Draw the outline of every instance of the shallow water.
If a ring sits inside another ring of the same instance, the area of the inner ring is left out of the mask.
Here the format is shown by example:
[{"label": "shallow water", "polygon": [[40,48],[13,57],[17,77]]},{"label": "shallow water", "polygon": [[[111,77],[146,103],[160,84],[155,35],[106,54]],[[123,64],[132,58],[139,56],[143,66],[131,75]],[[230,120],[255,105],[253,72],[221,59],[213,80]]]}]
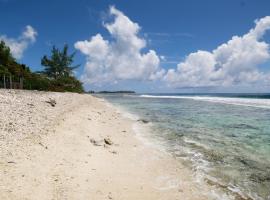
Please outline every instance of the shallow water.
[{"label": "shallow water", "polygon": [[254,97],[250,98],[247,96],[234,98],[206,96],[179,96],[171,95],[167,96],[153,95],[103,95],[103,97],[112,103],[123,108],[145,120],[152,122],[152,137],[161,141],[166,150],[179,158],[185,164],[192,169],[197,178],[206,182],[217,185],[225,192],[230,192],[254,199],[270,199],[270,99]]}]

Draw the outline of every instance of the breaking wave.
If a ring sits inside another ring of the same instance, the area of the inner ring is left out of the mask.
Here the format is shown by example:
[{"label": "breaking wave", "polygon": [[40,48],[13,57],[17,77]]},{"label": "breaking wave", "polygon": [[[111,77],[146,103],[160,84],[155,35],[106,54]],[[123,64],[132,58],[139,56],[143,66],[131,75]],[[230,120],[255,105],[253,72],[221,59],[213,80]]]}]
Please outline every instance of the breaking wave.
[{"label": "breaking wave", "polygon": [[235,105],[242,106],[248,106],[252,107],[265,108],[270,109],[270,99],[262,99],[248,98],[244,98],[224,97],[219,97],[199,96],[168,96],[150,95],[140,95],[140,97],[145,98],[153,98],[172,99],[189,99],[201,101],[206,101],[215,103],[219,103]]}]

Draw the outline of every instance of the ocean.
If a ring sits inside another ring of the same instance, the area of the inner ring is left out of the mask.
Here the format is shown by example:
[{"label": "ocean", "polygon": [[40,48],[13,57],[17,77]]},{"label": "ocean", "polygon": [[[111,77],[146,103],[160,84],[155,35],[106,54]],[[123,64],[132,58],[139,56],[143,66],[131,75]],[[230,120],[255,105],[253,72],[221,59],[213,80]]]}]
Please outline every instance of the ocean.
[{"label": "ocean", "polygon": [[230,199],[270,199],[270,94],[129,94],[107,94],[101,96],[117,107],[126,111],[132,115],[144,120],[144,122],[149,122],[150,132],[147,137],[150,140],[156,145],[160,145],[163,149],[171,154],[192,171],[194,178],[202,183],[214,185]]}]

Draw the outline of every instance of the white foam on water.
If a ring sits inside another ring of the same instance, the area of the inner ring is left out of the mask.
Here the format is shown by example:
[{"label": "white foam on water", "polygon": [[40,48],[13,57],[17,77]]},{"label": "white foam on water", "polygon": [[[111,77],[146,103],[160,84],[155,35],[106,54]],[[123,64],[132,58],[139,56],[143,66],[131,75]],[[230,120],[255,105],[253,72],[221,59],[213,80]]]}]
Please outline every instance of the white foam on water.
[{"label": "white foam on water", "polygon": [[230,104],[233,105],[246,106],[270,109],[270,99],[261,99],[247,98],[243,98],[225,97],[214,97],[196,96],[166,96],[148,95],[140,95],[140,97],[145,98],[151,98],[170,99],[189,99],[201,101],[206,101],[216,103]]},{"label": "white foam on water", "polygon": [[201,147],[207,150],[209,150],[211,149],[207,146],[203,144],[193,140],[189,139],[188,140],[185,136],[184,139],[183,139],[185,143],[193,144],[199,147]]},{"label": "white foam on water", "polygon": [[117,113],[119,113],[122,117],[135,121],[139,120],[140,118],[139,116],[132,113],[131,113],[122,107],[114,105],[113,106],[110,102],[106,101],[105,102],[108,107],[112,107],[110,108],[116,109]]}]

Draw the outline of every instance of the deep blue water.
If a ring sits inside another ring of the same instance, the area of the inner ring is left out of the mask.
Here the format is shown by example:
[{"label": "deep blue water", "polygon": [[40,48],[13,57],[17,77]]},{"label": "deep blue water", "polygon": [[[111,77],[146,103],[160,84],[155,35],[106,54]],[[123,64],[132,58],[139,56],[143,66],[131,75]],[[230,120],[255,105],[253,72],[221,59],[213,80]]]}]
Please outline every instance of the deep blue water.
[{"label": "deep blue water", "polygon": [[124,108],[131,113],[138,115],[141,118],[152,122],[152,137],[162,141],[166,150],[174,155],[179,159],[196,174],[201,174],[205,182],[219,186],[226,192],[235,191],[244,196],[254,199],[270,199],[270,94],[264,94],[165,94],[131,95],[120,94],[122,95],[101,95],[107,100],[117,106]]}]

